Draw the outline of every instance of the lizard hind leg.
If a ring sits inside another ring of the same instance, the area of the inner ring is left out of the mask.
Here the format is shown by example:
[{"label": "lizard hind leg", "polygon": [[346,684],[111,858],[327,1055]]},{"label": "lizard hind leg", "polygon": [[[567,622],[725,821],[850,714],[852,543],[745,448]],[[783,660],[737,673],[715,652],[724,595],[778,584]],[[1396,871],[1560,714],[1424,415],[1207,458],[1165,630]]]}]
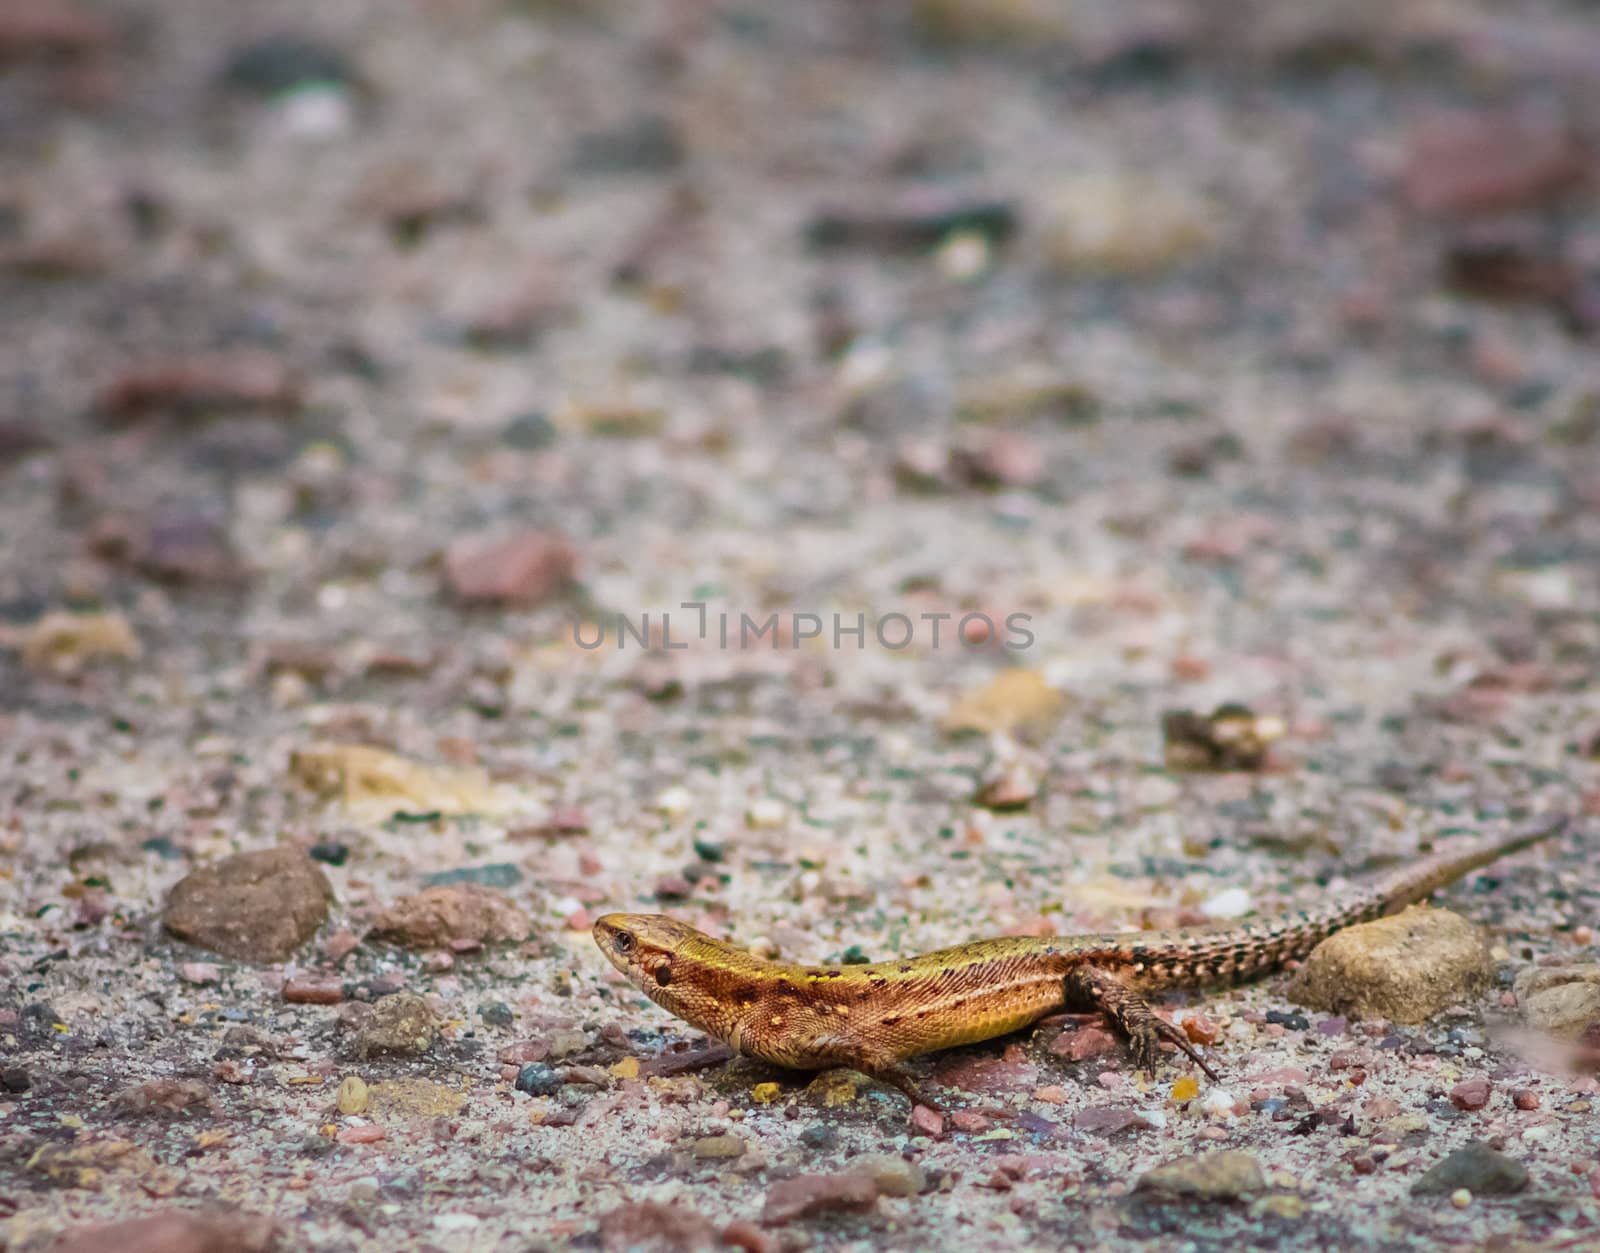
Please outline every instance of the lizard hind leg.
[{"label": "lizard hind leg", "polygon": [[1169,1041],[1185,1054],[1214,1082],[1220,1081],[1219,1075],[1194,1048],[1183,1031],[1155,1014],[1143,997],[1109,971],[1092,965],[1083,965],[1071,970],[1063,980],[1066,1001],[1070,1007],[1100,1011],[1126,1035],[1136,1066],[1153,1075],[1161,1041]]}]

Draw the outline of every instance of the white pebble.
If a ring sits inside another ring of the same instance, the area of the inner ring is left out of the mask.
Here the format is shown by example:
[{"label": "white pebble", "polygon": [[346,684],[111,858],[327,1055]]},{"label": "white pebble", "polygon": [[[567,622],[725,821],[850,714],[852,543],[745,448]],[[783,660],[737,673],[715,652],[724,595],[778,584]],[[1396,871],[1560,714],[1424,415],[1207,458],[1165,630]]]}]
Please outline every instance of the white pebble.
[{"label": "white pebble", "polygon": [[693,803],[693,796],[687,788],[680,785],[667,788],[656,797],[655,806],[657,811],[668,817],[680,817],[689,811]]},{"label": "white pebble", "polygon": [[1473,1198],[1471,1193],[1468,1189],[1462,1188],[1454,1191],[1450,1198],[1451,1204],[1458,1209],[1466,1209],[1471,1203]]},{"label": "white pebble", "polygon": [[1207,1114],[1231,1116],[1238,1099],[1233,1093],[1223,1088],[1214,1088],[1207,1092],[1202,1102],[1202,1108]]},{"label": "white pebble", "polygon": [[442,1232],[473,1230],[480,1225],[481,1219],[474,1215],[463,1213],[446,1213],[433,1216],[433,1228]]},{"label": "white pebble", "polygon": [[1250,912],[1253,906],[1249,893],[1244,888],[1234,887],[1225,890],[1201,904],[1200,912],[1210,919],[1227,919],[1240,917]]},{"label": "white pebble", "polygon": [[769,798],[753,802],[746,814],[747,825],[753,829],[773,829],[783,825],[787,817],[787,808],[783,802]]}]

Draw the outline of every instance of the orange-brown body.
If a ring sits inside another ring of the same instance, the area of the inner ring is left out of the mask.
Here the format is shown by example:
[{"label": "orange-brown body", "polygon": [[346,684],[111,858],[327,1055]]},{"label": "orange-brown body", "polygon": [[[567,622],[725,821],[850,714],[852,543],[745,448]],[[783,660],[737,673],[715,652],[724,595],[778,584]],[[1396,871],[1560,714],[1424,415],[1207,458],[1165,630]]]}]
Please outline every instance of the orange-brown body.
[{"label": "orange-brown body", "polygon": [[1106,1011],[1130,1034],[1141,1061],[1149,1064],[1160,1038],[1173,1041],[1210,1072],[1179,1032],[1147,1010],[1142,993],[1238,982],[1268,973],[1305,954],[1337,929],[1397,911],[1477,867],[1564,829],[1564,818],[1505,839],[1481,842],[1421,859],[1324,908],[1226,928],[1054,938],[1015,937],[981,940],[907,959],[860,965],[812,967],[766,961],[663,915],[610,914],[594,926],[595,940],[610,961],[659,1005],[742,1054],[800,1070],[850,1066],[907,1086],[896,1065],[909,1057],[1011,1033],[1063,1008]]}]

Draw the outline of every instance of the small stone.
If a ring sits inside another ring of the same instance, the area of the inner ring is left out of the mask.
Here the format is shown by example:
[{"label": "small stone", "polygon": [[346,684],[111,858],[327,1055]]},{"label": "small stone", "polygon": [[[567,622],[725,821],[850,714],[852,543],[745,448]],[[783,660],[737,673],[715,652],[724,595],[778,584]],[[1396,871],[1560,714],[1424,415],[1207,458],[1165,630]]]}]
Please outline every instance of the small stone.
[{"label": "small stone", "polygon": [[1448,1194],[1461,1187],[1479,1195],[1506,1195],[1521,1191],[1529,1182],[1528,1172],[1519,1162],[1495,1150],[1484,1142],[1474,1142],[1451,1153],[1428,1170],[1412,1187],[1412,1192],[1419,1195]]},{"label": "small stone", "polygon": [[746,812],[746,824],[753,829],[777,829],[785,824],[788,814],[788,807],[782,802],[772,798],[764,798],[753,803]]},{"label": "small stone", "polygon": [[197,962],[186,962],[178,964],[178,975],[184,982],[199,986],[207,986],[216,983],[220,978],[220,968],[213,963]]},{"label": "small stone", "polygon": [[1404,185],[1405,198],[1415,210],[1427,214],[1475,214],[1513,210],[1548,202],[1581,180],[1585,163],[1581,145],[1565,126],[1497,113],[1463,114],[1429,121],[1418,127],[1411,136]]},{"label": "small stone", "polygon": [[588,1046],[588,1037],[584,1031],[573,1028],[560,1028],[550,1032],[547,1037],[548,1055],[556,1061],[580,1052]]},{"label": "small stone", "polygon": [[1193,1076],[1185,1076],[1175,1082],[1171,1090],[1171,1098],[1176,1102],[1185,1102],[1195,1099],[1199,1094],[1199,1083]]},{"label": "small stone", "polygon": [[172,888],[163,919],[165,928],[178,938],[237,960],[267,963],[285,961],[309,940],[326,918],[332,891],[326,879],[301,849],[286,845],[271,849],[236,855],[193,871]]},{"label": "small stone", "polygon": [[334,45],[299,35],[288,34],[267,36],[238,45],[229,54],[220,74],[220,81],[228,88],[263,97],[277,97],[310,85],[343,85],[353,81],[353,70],[344,52]]},{"label": "small stone", "polygon": [[1091,1107],[1079,1111],[1073,1118],[1074,1127],[1092,1133],[1109,1136],[1131,1131],[1151,1130],[1154,1125],[1134,1110],[1109,1107]]},{"label": "small stone", "polygon": [[1241,917],[1254,909],[1254,904],[1248,891],[1241,887],[1233,887],[1218,893],[1202,902],[1199,908],[1201,913],[1208,919],[1221,920]]},{"label": "small stone", "polygon": [[715,1135],[698,1138],[692,1145],[691,1152],[694,1157],[704,1159],[733,1159],[742,1156],[746,1150],[746,1143],[740,1138],[733,1135]]},{"label": "small stone", "polygon": [[1458,1209],[1464,1209],[1471,1205],[1472,1199],[1472,1193],[1467,1188],[1460,1188],[1451,1193],[1450,1200],[1452,1206]]},{"label": "small stone", "polygon": [[1463,1081],[1450,1090],[1449,1099],[1456,1108],[1463,1111],[1474,1111],[1482,1109],[1489,1102],[1491,1087],[1489,1080],[1480,1077]]},{"label": "small stone", "polygon": [[1235,1108],[1239,1103],[1237,1096],[1225,1088],[1215,1087],[1207,1092],[1202,1102],[1202,1108],[1209,1116],[1232,1116]]},{"label": "small stone", "polygon": [[1315,949],[1290,984],[1289,995],[1293,1001],[1320,1010],[1364,1018],[1383,1018],[1396,1023],[1420,1023],[1448,1006],[1477,998],[1493,983],[1494,965],[1481,930],[1450,911],[1412,907],[1397,915],[1352,927],[1330,937]]},{"label": "small stone", "polygon": [[102,418],[117,425],[155,416],[197,419],[241,411],[291,417],[302,403],[302,385],[296,374],[282,359],[263,352],[247,352],[152,362],[122,371],[98,397],[97,407]]},{"label": "small stone", "polygon": [[939,1112],[925,1105],[918,1104],[913,1107],[910,1119],[911,1126],[917,1133],[935,1139],[941,1138],[944,1133],[944,1118]]},{"label": "small stone", "polygon": [[368,937],[416,949],[448,947],[454,939],[469,939],[485,943],[518,942],[526,938],[532,927],[528,916],[499,891],[471,884],[435,886],[395,902],[376,919]]},{"label": "small stone", "polygon": [[1200,195],[1171,182],[1124,174],[1086,174],[1061,182],[1050,199],[1041,228],[1048,261],[1055,270],[1070,274],[1148,275],[1202,258],[1211,253],[1217,244],[1219,211]]},{"label": "small stone", "polygon": [[685,787],[678,785],[663,790],[656,798],[654,804],[655,809],[664,816],[671,818],[683,817],[692,808],[694,799],[692,793]]},{"label": "small stone", "polygon": [[336,1138],[339,1143],[350,1145],[380,1143],[386,1139],[386,1130],[380,1126],[368,1124],[347,1126],[340,1128],[337,1133]]},{"label": "small stone", "polygon": [[1528,967],[1519,973],[1513,985],[1514,994],[1526,1020],[1531,1027],[1562,1039],[1579,1038],[1589,1023],[1600,1017],[1600,963],[1559,967]]},{"label": "small stone", "polygon": [[941,728],[948,733],[1009,733],[1031,742],[1046,734],[1065,713],[1066,698],[1059,690],[1049,684],[1041,673],[1029,669],[1011,668],[1000,672],[986,685],[961,696],[942,720]]},{"label": "small stone", "polygon": [[656,880],[653,891],[657,899],[665,901],[677,901],[686,899],[693,893],[693,886],[686,877],[680,874],[667,874]]},{"label": "small stone", "polygon": [[980,1134],[989,1130],[993,1127],[992,1119],[980,1111],[972,1110],[957,1110],[951,1113],[949,1120],[955,1130],[969,1134]]},{"label": "small stone", "polygon": [[350,850],[347,844],[336,841],[320,841],[310,847],[309,854],[313,860],[338,867],[344,865],[349,858]]},{"label": "small stone", "polygon": [[866,201],[819,210],[806,227],[807,241],[816,248],[856,248],[888,253],[932,250],[953,235],[974,235],[988,243],[1004,242],[1019,228],[1017,209],[1003,201],[965,198],[941,190],[917,187],[888,200]]},{"label": "small stone", "polygon": [[870,1175],[852,1172],[826,1175],[804,1175],[780,1181],[771,1187],[764,1202],[761,1220],[767,1226],[785,1225],[798,1219],[834,1212],[859,1212],[872,1208],[878,1196],[878,1187]]},{"label": "small stone", "polygon": [[716,1232],[709,1220],[687,1207],[656,1202],[637,1202],[625,1204],[602,1215],[599,1224],[600,1247],[607,1253],[696,1253],[721,1247]]},{"label": "small stone", "polygon": [[503,1002],[494,1002],[487,1006],[481,1011],[480,1016],[485,1025],[500,1028],[507,1028],[514,1025],[515,1015],[511,1007]]},{"label": "small stone", "polygon": [[914,1162],[902,1157],[888,1154],[876,1154],[856,1159],[852,1164],[855,1170],[868,1174],[873,1180],[880,1194],[885,1196],[908,1197],[917,1195],[924,1189],[926,1182],[925,1172]]},{"label": "small stone", "polygon": [[433,1011],[422,997],[406,992],[397,992],[378,1001],[358,1033],[354,1050],[358,1057],[367,1058],[386,1056],[417,1056],[427,1051],[433,1045],[436,1020]]},{"label": "small stone", "polygon": [[552,1096],[563,1084],[554,1068],[544,1062],[531,1062],[521,1067],[518,1072],[514,1087],[532,1096]]},{"label": "small stone", "polygon": [[280,1234],[273,1220],[237,1211],[204,1213],[175,1210],[150,1216],[68,1229],[47,1246],[54,1253],[266,1253],[280,1246]]},{"label": "small stone", "polygon": [[344,998],[343,984],[339,979],[311,976],[298,976],[284,981],[282,989],[283,999],[289,1003],[319,1004],[328,1005],[341,1003]]},{"label": "small stone", "polygon": [[800,1132],[799,1140],[805,1147],[818,1151],[828,1151],[838,1146],[838,1134],[834,1128],[824,1123],[813,1123]]},{"label": "small stone", "polygon": [[459,1090],[430,1080],[416,1077],[409,1077],[373,1083],[368,1094],[372,1116],[384,1121],[422,1122],[458,1114],[465,1105],[465,1098]]},{"label": "small stone", "polygon": [[1107,1030],[1101,1026],[1090,1024],[1071,1032],[1062,1032],[1050,1046],[1051,1053],[1077,1062],[1113,1053],[1119,1048],[1116,1038]]},{"label": "small stone", "polygon": [[1539,1095],[1534,1091],[1526,1089],[1520,1089],[1513,1094],[1513,1103],[1518,1110],[1531,1111],[1539,1109],[1541,1104]]},{"label": "small stone", "polygon": [[363,1115],[367,1109],[369,1101],[368,1085],[360,1077],[351,1075],[342,1080],[337,1092],[337,1107],[340,1113],[347,1116]]},{"label": "small stone", "polygon": [[1236,1150],[1223,1150],[1188,1156],[1156,1168],[1141,1176],[1136,1185],[1136,1191],[1213,1200],[1235,1200],[1266,1189],[1267,1183],[1260,1164],[1252,1154]]},{"label": "small stone", "polygon": [[502,537],[474,536],[453,542],[445,556],[445,581],[452,598],[466,605],[532,607],[550,598],[574,578],[577,554],[565,537],[537,531],[521,531]]},{"label": "small stone", "polygon": [[1169,710],[1162,717],[1165,765],[1175,771],[1258,771],[1265,766],[1269,744],[1283,733],[1279,719],[1258,716],[1245,705],[1229,703],[1218,706],[1209,716],[1188,710]]},{"label": "small stone", "polygon": [[120,613],[86,614],[59,612],[46,615],[23,632],[20,641],[23,664],[31,671],[59,676],[75,675],[96,662],[138,660],[142,655],[142,646],[127,619]]},{"label": "small stone", "polygon": [[1198,1012],[1187,1016],[1181,1025],[1190,1043],[1210,1046],[1219,1038],[1221,1030],[1220,1025],[1206,1015]]},{"label": "small stone", "polygon": [[24,1067],[17,1065],[8,1065],[0,1069],[0,1087],[10,1093],[21,1093],[29,1090],[33,1084],[30,1074]]},{"label": "small stone", "polygon": [[125,1088],[113,1096],[113,1105],[122,1115],[133,1116],[189,1114],[197,1112],[212,1112],[211,1090],[200,1080],[179,1080],[163,1079],[155,1080]]}]

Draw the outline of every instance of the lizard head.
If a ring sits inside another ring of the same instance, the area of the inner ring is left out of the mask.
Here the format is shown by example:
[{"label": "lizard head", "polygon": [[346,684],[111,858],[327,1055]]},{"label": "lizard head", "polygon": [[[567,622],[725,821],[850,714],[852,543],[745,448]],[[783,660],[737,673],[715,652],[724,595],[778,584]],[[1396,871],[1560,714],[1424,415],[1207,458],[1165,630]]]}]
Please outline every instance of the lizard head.
[{"label": "lizard head", "polygon": [[658,914],[606,914],[593,925],[593,938],[605,957],[649,998],[673,1014],[715,1037],[727,1039],[737,998],[730,991],[743,972],[758,970],[766,964],[732,945],[721,942],[673,918]]}]

